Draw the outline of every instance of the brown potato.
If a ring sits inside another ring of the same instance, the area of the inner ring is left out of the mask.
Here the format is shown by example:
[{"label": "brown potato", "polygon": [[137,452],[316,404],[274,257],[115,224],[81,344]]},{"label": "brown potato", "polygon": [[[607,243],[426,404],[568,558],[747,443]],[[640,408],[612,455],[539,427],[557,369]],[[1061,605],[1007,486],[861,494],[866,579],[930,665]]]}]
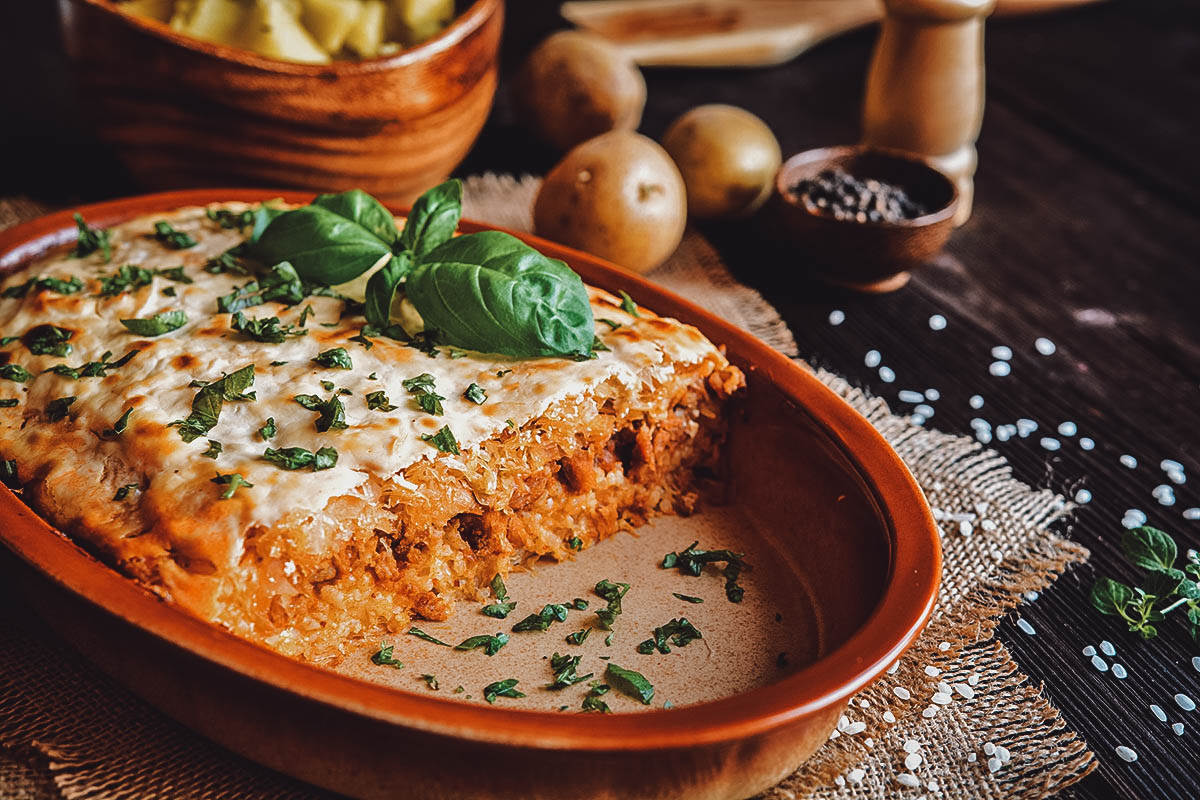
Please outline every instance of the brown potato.
[{"label": "brown potato", "polygon": [[683,179],[665,151],[655,141],[631,131],[613,131],[587,141],[571,150],[547,176],[537,196],[534,211],[535,230],[538,234],[599,256],[636,272],[647,272],[667,259],[680,243],[687,220],[686,194]]},{"label": "brown potato", "polygon": [[758,209],[770,196],[781,161],[781,147],[770,129],[760,118],[745,110],[731,105],[709,104],[691,109],[676,119],[663,137],[663,145],[678,166],[686,185],[689,213],[696,218],[734,217],[748,215]]},{"label": "brown potato", "polygon": [[646,100],[645,82],[637,66],[612,45],[598,36],[578,31],[562,31],[547,38],[530,54],[515,84],[513,97],[522,109],[528,125],[542,138],[562,150],[567,150],[579,143],[611,130],[634,130],[639,125]]}]

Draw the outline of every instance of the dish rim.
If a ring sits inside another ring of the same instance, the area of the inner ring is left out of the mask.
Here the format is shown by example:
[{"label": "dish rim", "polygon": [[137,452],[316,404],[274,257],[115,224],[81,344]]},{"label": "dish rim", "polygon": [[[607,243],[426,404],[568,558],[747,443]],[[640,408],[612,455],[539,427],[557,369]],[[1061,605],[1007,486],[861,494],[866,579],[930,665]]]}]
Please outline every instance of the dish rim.
[{"label": "dish rim", "polygon": [[332,73],[339,77],[388,71],[419,63],[455,47],[470,34],[482,27],[498,10],[503,0],[474,0],[439,33],[415,46],[404,48],[395,54],[351,61],[331,61],[323,65],[272,59],[249,50],[200,39],[178,32],[166,23],[120,11],[111,0],[60,0],[61,3],[82,3],[118,19],[132,27],[186,49],[219,59],[266,72],[317,78]]},{"label": "dish rim", "polygon": [[[891,559],[887,580],[874,610],[848,639],[817,661],[777,681],[733,696],[694,705],[624,714],[585,716],[471,704],[366,682],[279,654],[178,609],[108,566],[47,523],[6,487],[0,491],[0,541],[45,577],[127,623],[194,654],[215,666],[321,704],[393,725],[473,741],[540,748],[606,751],[643,751],[726,743],[764,734],[829,708],[878,678],[916,639],[932,612],[940,583],[942,556],[938,531],[925,497],[903,461],[868,421],[813,375],[754,336],[640,276],[591,255],[527,234],[505,231],[570,264],[591,284],[623,287],[637,302],[695,325],[708,337],[744,358],[818,426],[859,474],[890,531]],[[287,190],[217,189],[172,191],[128,197],[61,210],[0,232],[0,275],[32,258],[75,239],[74,213],[81,213],[90,224],[107,228],[138,216],[216,202],[256,202],[277,198],[298,203],[311,201],[314,193]],[[466,232],[506,229],[465,220],[459,228]]]}]

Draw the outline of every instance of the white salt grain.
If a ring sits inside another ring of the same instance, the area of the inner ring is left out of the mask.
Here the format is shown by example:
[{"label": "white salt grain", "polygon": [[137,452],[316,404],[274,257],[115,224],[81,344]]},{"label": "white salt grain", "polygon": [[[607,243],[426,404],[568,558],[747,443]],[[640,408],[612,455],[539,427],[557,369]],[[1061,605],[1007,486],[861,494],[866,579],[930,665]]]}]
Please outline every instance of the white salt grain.
[{"label": "white salt grain", "polygon": [[1186,474],[1180,470],[1171,470],[1166,473],[1167,478],[1174,484],[1179,485],[1186,483]]},{"label": "white salt grain", "polygon": [[851,723],[846,715],[842,715],[839,719],[837,725],[837,729],[840,731],[844,731],[846,727]]},{"label": "white salt grain", "polygon": [[959,524],[959,533],[964,536],[969,536],[973,533],[974,527],[970,521],[966,520],[962,520]]},{"label": "white salt grain", "polygon": [[1051,340],[1044,337],[1038,337],[1035,341],[1034,346],[1038,353],[1044,356],[1048,356],[1054,354],[1056,350],[1056,344]]},{"label": "white salt grain", "polygon": [[940,393],[937,389],[933,388],[929,388],[925,390],[924,395],[927,400],[931,402],[937,402],[940,398]]},{"label": "white salt grain", "polygon": [[967,759],[968,763],[975,763],[977,759],[977,754],[973,752],[968,754]]},{"label": "white salt grain", "polygon": [[1119,746],[1115,748],[1116,754],[1122,759],[1127,762],[1133,762],[1137,760],[1138,756],[1136,752],[1130,748],[1125,746]]},{"label": "white salt grain", "polygon": [[970,396],[968,403],[971,408],[976,410],[981,409],[984,405],[984,398],[977,394]]},{"label": "white salt grain", "polygon": [[939,681],[937,685],[937,691],[949,694],[953,691],[947,682],[943,681]]},{"label": "white salt grain", "polygon": [[1036,591],[1031,590],[1026,592],[1024,596],[1027,602],[1033,602],[1037,600],[1041,595]]},{"label": "white salt grain", "polygon": [[1162,505],[1168,507],[1173,506],[1176,500],[1173,488],[1165,484],[1161,484],[1152,491],[1152,496]]},{"label": "white salt grain", "polygon": [[944,652],[950,650],[951,646],[949,642],[944,641],[939,643],[938,647],[939,651]]},{"label": "white salt grain", "polygon": [[856,735],[866,730],[867,724],[862,721],[857,721],[847,726],[843,731],[844,735],[851,736]]},{"label": "white salt grain", "polygon": [[1040,446],[1047,451],[1058,451],[1061,447],[1061,443],[1058,439],[1051,437],[1042,437],[1040,440]]},{"label": "white salt grain", "polygon": [[968,685],[974,687],[979,683],[980,678],[978,674],[972,673],[967,680]]},{"label": "white salt grain", "polygon": [[1154,716],[1161,722],[1167,722],[1167,716],[1161,707],[1155,704],[1151,704],[1150,709]]},{"label": "white salt grain", "polygon": [[886,711],[883,715],[884,721],[890,724],[894,724],[897,720],[894,714],[890,711]]},{"label": "white salt grain", "polygon": [[860,784],[865,777],[866,771],[860,768],[855,768],[847,774],[846,779],[849,783],[855,785]]},{"label": "white salt grain", "polygon": [[1128,529],[1136,528],[1146,524],[1147,520],[1147,516],[1140,509],[1132,508],[1126,510],[1121,521],[1122,526]]},{"label": "white salt grain", "polygon": [[921,746],[920,742],[913,738],[909,738],[904,743],[902,747],[906,753],[914,753],[920,750]]},{"label": "white salt grain", "polygon": [[1182,515],[1185,520],[1200,520],[1200,507],[1192,507],[1183,511]]},{"label": "white salt grain", "polygon": [[991,356],[995,359],[1003,361],[1011,360],[1013,354],[1011,348],[1004,346],[996,346],[991,349]]},{"label": "white salt grain", "polygon": [[997,746],[997,755],[1003,764],[1008,764],[1011,760],[1011,755],[1008,749],[1002,746]]},{"label": "white salt grain", "polygon": [[1109,669],[1107,664],[1098,654],[1091,657],[1091,664],[1100,672],[1105,672]]},{"label": "white salt grain", "polygon": [[937,713],[938,709],[936,706],[930,706],[925,708],[922,712],[922,716],[925,718],[930,718],[934,717]]},{"label": "white salt grain", "polygon": [[878,373],[881,381],[885,383],[890,383],[894,382],[896,376],[893,370],[885,365],[879,368]]},{"label": "white salt grain", "polygon": [[1179,471],[1183,471],[1184,467],[1180,462],[1169,459],[1163,459],[1160,463],[1159,467],[1164,472]]},{"label": "white salt grain", "polygon": [[1026,438],[1038,429],[1038,424],[1036,421],[1026,418],[1017,419],[1016,426],[1016,433],[1022,438]]},{"label": "white salt grain", "polygon": [[1109,641],[1105,640],[1100,643],[1099,649],[1102,653],[1108,656],[1115,656],[1116,653],[1115,648]]},{"label": "white salt grain", "polygon": [[980,526],[984,531],[989,532],[995,531],[998,528],[997,523],[992,520],[988,519],[981,520]]},{"label": "white salt grain", "polygon": [[915,404],[924,402],[924,395],[920,392],[905,389],[898,392],[898,399],[902,402]]},{"label": "white salt grain", "polygon": [[911,698],[911,694],[908,689],[901,686],[895,686],[893,689],[894,694],[898,697],[903,700],[907,700]]},{"label": "white salt grain", "polygon": [[946,318],[943,315],[935,314],[929,317],[928,324],[931,330],[940,331],[946,328],[947,324]]},{"label": "white salt grain", "polygon": [[1086,451],[1090,451],[1094,449],[1095,445],[1094,440],[1088,437],[1083,437],[1079,439],[1079,444],[1080,448]]},{"label": "white salt grain", "polygon": [[1036,634],[1036,630],[1028,621],[1023,618],[1018,618],[1016,624],[1026,634],[1031,636]]},{"label": "white salt grain", "polygon": [[913,414],[908,418],[911,424],[919,426],[923,426],[927,420],[923,415],[917,414]]},{"label": "white salt grain", "polygon": [[1089,645],[1083,648],[1082,653],[1085,657],[1091,657],[1096,655],[1096,650],[1093,646]]},{"label": "white salt grain", "polygon": [[873,748],[875,743],[873,738],[868,737],[864,740],[864,744],[869,748]]},{"label": "white salt grain", "polygon": [[1197,672],[1200,672],[1200,656],[1194,656],[1191,661],[1192,665]]},{"label": "white salt grain", "polygon": [[941,705],[949,705],[952,701],[952,695],[942,692],[936,692],[932,695],[931,700],[934,704]]},{"label": "white salt grain", "polygon": [[989,741],[984,745],[983,749],[985,754],[989,756],[993,755],[996,751],[996,747],[994,743]]},{"label": "white salt grain", "polygon": [[887,670],[887,674],[894,674],[898,669],[899,665],[899,661],[892,664]]},{"label": "white salt grain", "polygon": [[832,740],[839,738],[841,734],[838,730],[834,729],[829,735],[829,739]]},{"label": "white salt grain", "polygon": [[989,366],[989,372],[992,376],[999,377],[1005,377],[1011,373],[1011,365],[1005,361],[994,361]]},{"label": "white salt grain", "polygon": [[864,360],[865,366],[872,369],[880,365],[881,361],[881,355],[879,351],[872,349],[866,353]]},{"label": "white salt grain", "polygon": [[1185,729],[1184,723],[1179,722],[1172,724],[1172,729],[1176,735],[1181,735],[1184,733]]},{"label": "white salt grain", "polygon": [[1123,665],[1119,663],[1114,663],[1112,667],[1112,673],[1116,678],[1124,680],[1127,676],[1127,672]]},{"label": "white salt grain", "polygon": [[931,406],[925,403],[919,403],[914,409],[914,413],[918,414],[927,419],[935,415],[935,409]]},{"label": "white salt grain", "polygon": [[865,709],[870,708],[870,703],[867,699],[863,699],[859,701],[860,708]]},{"label": "white salt grain", "polygon": [[918,753],[911,753],[904,759],[904,766],[910,770],[914,770],[918,768],[922,762],[922,756]]},{"label": "white salt grain", "polygon": [[926,783],[926,787],[929,791],[933,792],[937,792],[939,789],[939,785],[936,779],[932,779]]},{"label": "white salt grain", "polygon": [[994,773],[998,771],[1001,767],[1001,760],[995,757],[993,757],[988,759],[987,765],[990,772]]},{"label": "white salt grain", "polygon": [[955,684],[954,688],[960,695],[969,700],[974,698],[975,694],[974,691],[969,684],[959,683]]},{"label": "white salt grain", "polygon": [[1075,502],[1082,505],[1090,502],[1092,498],[1092,493],[1086,489],[1081,489],[1075,494],[1074,498]]},{"label": "white salt grain", "polygon": [[1077,427],[1076,423],[1069,421],[1065,421],[1060,423],[1057,429],[1059,434],[1064,437],[1073,437],[1077,432]]},{"label": "white salt grain", "polygon": [[836,309],[831,311],[828,318],[829,324],[833,326],[837,326],[841,324],[845,321],[845,314],[841,309]]},{"label": "white salt grain", "polygon": [[1196,704],[1188,695],[1180,693],[1174,696],[1174,699],[1177,705],[1183,710],[1189,712],[1195,710]]},{"label": "white salt grain", "polygon": [[931,677],[937,677],[941,674],[941,670],[935,667],[931,666],[926,666],[924,669],[925,674]]},{"label": "white salt grain", "polygon": [[1133,469],[1137,467],[1138,463],[1137,459],[1133,455],[1123,454],[1119,459],[1121,464],[1129,469]]},{"label": "white salt grain", "polygon": [[910,773],[901,773],[896,776],[896,781],[907,787],[914,788],[919,788],[920,782],[916,776]]},{"label": "white salt grain", "polygon": [[844,787],[846,784],[845,778],[839,775],[835,777],[835,785],[840,788]]}]

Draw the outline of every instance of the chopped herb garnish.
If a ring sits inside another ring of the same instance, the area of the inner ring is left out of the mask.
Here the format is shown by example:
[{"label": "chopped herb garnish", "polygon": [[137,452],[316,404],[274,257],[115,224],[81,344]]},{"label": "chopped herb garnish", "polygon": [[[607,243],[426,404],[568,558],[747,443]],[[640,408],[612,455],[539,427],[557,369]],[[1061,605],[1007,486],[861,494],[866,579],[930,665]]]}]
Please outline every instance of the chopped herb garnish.
[{"label": "chopped herb garnish", "polygon": [[216,257],[209,259],[204,266],[205,271],[214,274],[232,274],[245,276],[249,274],[249,270],[241,263],[240,258],[245,249],[245,243],[232,247]]},{"label": "chopped herb garnish", "polygon": [[284,360],[278,360],[270,362],[270,366],[276,367],[285,365],[289,363],[288,361]]},{"label": "chopped herb garnish", "polygon": [[187,418],[168,423],[172,426],[179,426],[181,438],[187,443],[208,433],[218,422],[222,407],[224,401],[255,400],[254,392],[245,392],[254,382],[254,365],[251,364],[210,383],[202,383],[192,402],[191,412]]},{"label": "chopped herb garnish", "polygon": [[[437,336],[436,331],[429,330],[425,330],[408,340],[408,345],[424,353],[431,358],[436,357],[439,351],[436,346],[437,340]],[[399,326],[391,325],[385,330],[392,331]]]},{"label": "chopped herb garnish", "polygon": [[0,460],[0,482],[12,490],[19,490],[20,484],[17,468],[17,463],[14,458],[6,460]]},{"label": "chopped herb garnish", "polygon": [[619,294],[622,299],[621,308],[627,313],[635,317],[640,318],[640,314],[637,306],[628,293],[620,289]]},{"label": "chopped herb garnish", "polygon": [[221,228],[242,230],[255,224],[255,212],[251,209],[237,212],[226,209],[207,208],[206,213],[207,218],[217,223]]},{"label": "chopped herb garnish", "polygon": [[568,613],[568,606],[561,604],[546,604],[540,612],[531,614],[514,625],[512,632],[545,631],[555,621],[566,621]]},{"label": "chopped herb garnish", "polygon": [[140,484],[136,483],[129,483],[118,488],[113,498],[113,502],[120,502],[125,500],[132,493],[140,490]]},{"label": "chopped herb garnish", "polygon": [[352,362],[347,352],[344,348],[339,347],[327,350],[320,353],[311,360],[320,365],[329,368],[335,368],[349,370],[353,368]]},{"label": "chopped herb garnish", "polygon": [[506,420],[506,425],[509,429],[516,430],[518,427],[514,421],[510,418]]},{"label": "chopped herb garnish", "polygon": [[593,627],[589,627],[578,631],[577,631],[565,637],[565,640],[569,643],[575,645],[581,645],[588,637]]},{"label": "chopped herb garnish", "polygon": [[489,703],[494,703],[495,699],[499,697],[522,698],[527,696],[515,688],[519,682],[518,679],[507,679],[488,684],[483,690],[484,699]]},{"label": "chopped herb garnish", "polygon": [[188,319],[186,313],[180,309],[156,314],[152,317],[147,319],[121,319],[120,322],[130,331],[138,336],[156,337],[178,329],[187,323]]},{"label": "chopped herb garnish", "polygon": [[277,433],[277,427],[273,417],[269,417],[264,425],[258,429],[258,434],[264,441],[273,438]]},{"label": "chopped herb garnish", "polygon": [[654,696],[654,688],[646,678],[639,672],[623,668],[611,662],[606,666],[605,678],[614,688],[648,705]]},{"label": "chopped herb garnish", "polygon": [[290,470],[296,470],[309,467],[314,471],[329,469],[336,465],[338,458],[338,452],[332,447],[322,447],[315,453],[300,447],[291,447],[279,450],[268,448],[263,455],[263,459],[283,469]]},{"label": "chopped herb garnish", "polygon": [[477,405],[482,405],[487,399],[486,391],[476,383],[471,383],[464,392],[464,397],[471,402]]},{"label": "chopped herb garnish", "polygon": [[211,482],[220,485],[224,485],[227,487],[221,494],[221,499],[231,499],[240,487],[252,488],[253,484],[247,481],[240,473],[222,474],[218,472]]},{"label": "chopped herb garnish", "polygon": [[673,596],[685,602],[695,604],[699,604],[705,602],[701,597],[694,596],[673,592]]},{"label": "chopped herb garnish", "polygon": [[299,317],[298,324],[299,328],[304,328],[306,326],[307,320],[311,315],[315,313],[311,304],[306,304]]},{"label": "chopped herb garnish", "polygon": [[0,400],[0,408],[10,408],[15,407],[19,405],[19,399],[15,398],[4,398]]},{"label": "chopped herb garnish", "polygon": [[124,264],[113,275],[100,277],[100,297],[110,297],[151,284],[153,277],[153,272],[133,264]]},{"label": "chopped herb garnish", "polygon": [[574,536],[566,541],[566,546],[571,549],[578,551],[582,549],[583,545],[583,541],[579,536]]},{"label": "chopped herb garnish", "polygon": [[671,652],[668,641],[678,647],[683,647],[695,640],[704,638],[701,633],[687,618],[678,618],[654,629],[653,638],[645,640],[637,646],[637,652],[643,654],[650,654],[656,650],[660,653],[667,654]]},{"label": "chopped herb garnish", "polygon": [[1158,622],[1176,608],[1185,607],[1185,623],[1194,640],[1200,644],[1200,553],[1190,548],[1181,570],[1174,566],[1178,556],[1178,548],[1174,539],[1163,531],[1147,525],[1123,532],[1121,544],[1126,557],[1131,563],[1149,573],[1141,582],[1145,585],[1132,587],[1108,578],[1100,578],[1092,588],[1090,598],[1092,605],[1103,614],[1121,616],[1131,632],[1136,632],[1146,639],[1155,637],[1158,632],[1153,622]]},{"label": "chopped herb garnish", "polygon": [[38,291],[52,291],[59,294],[66,295],[73,294],[81,290],[85,286],[78,277],[72,276],[67,280],[50,277],[38,277],[32,278],[23,283],[5,288],[0,294],[0,297],[9,298],[24,298],[31,290]]},{"label": "chopped herb garnish", "polygon": [[496,602],[483,607],[480,612],[492,618],[505,619],[516,606],[516,602],[509,602],[506,588],[501,575],[497,574],[491,582],[491,590]]},{"label": "chopped herb garnish", "polygon": [[326,380],[321,380],[320,384],[324,390],[329,391],[334,391],[335,387],[334,382]]},{"label": "chopped herb garnish", "polygon": [[367,377],[368,380],[373,380],[371,381],[377,380],[377,375],[375,372],[371,372]]},{"label": "chopped herb garnish", "polygon": [[554,674],[554,681],[547,685],[547,689],[555,690],[565,688],[593,677],[594,673],[579,676],[576,671],[583,656],[561,655],[555,651],[550,661],[550,667]]},{"label": "chopped herb garnish", "polygon": [[439,689],[439,684],[435,675],[431,674],[422,674],[421,677],[426,683],[427,687],[435,691]]},{"label": "chopped herb garnish", "polygon": [[349,341],[352,341],[362,345],[365,349],[370,350],[375,344],[361,332],[360,333],[349,338]]},{"label": "chopped herb garnish", "polygon": [[612,330],[616,330],[623,326],[622,324],[610,319],[604,318],[600,318],[596,321],[605,324]]},{"label": "chopped herb garnish", "polygon": [[435,378],[427,372],[415,377],[407,379],[402,382],[403,387],[411,394],[419,407],[427,413],[434,415],[441,415],[445,412],[440,402],[446,398],[435,392]]},{"label": "chopped herb garnish", "polygon": [[450,644],[434,637],[418,628],[411,626],[407,633],[428,642],[442,646],[451,647]]},{"label": "chopped herb garnish", "polygon": [[282,325],[281,320],[275,316],[257,319],[248,318],[240,311],[236,311],[231,318],[231,328],[243,334],[253,341],[281,344],[289,336],[295,337],[304,336],[308,332],[291,325]]},{"label": "chopped herb garnish", "polygon": [[379,650],[370,657],[370,660],[377,665],[384,666],[388,666],[397,669],[403,668],[404,664],[393,655],[394,645],[390,645],[381,643]]},{"label": "chopped herb garnish", "polygon": [[223,451],[223,446],[221,442],[209,439],[208,442],[208,447],[202,455],[215,460],[218,459]]},{"label": "chopped herb garnish", "polygon": [[108,370],[118,368],[129,362],[141,350],[133,349],[115,363],[108,360],[112,354],[110,350],[103,353],[100,361],[88,362],[78,367],[71,367],[65,364],[57,364],[43,371],[45,373],[52,373],[73,379],[105,377]]},{"label": "chopped herb garnish", "polygon": [[496,377],[503,377],[508,374],[512,373],[514,371],[511,369],[501,369],[496,372]]},{"label": "chopped herb garnish", "polygon": [[743,560],[744,555],[727,549],[707,551],[695,548],[698,542],[694,542],[683,551],[668,553],[664,558],[661,565],[664,569],[677,568],[681,574],[697,577],[701,575],[705,564],[725,563],[722,573],[725,578],[726,597],[732,602],[738,603],[743,599],[744,589],[737,582],[743,569],[749,568]]},{"label": "chopped herb garnish", "polygon": [[[612,350],[597,336],[594,336],[592,348],[593,351],[608,351]],[[591,356],[594,357],[594,354]]]},{"label": "chopped herb garnish", "polygon": [[305,296],[305,286],[289,262],[280,262],[270,268],[265,276],[258,280],[251,281],[229,294],[218,298],[218,310],[223,313],[231,313],[268,302],[278,302],[287,305],[295,305],[302,301]]},{"label": "chopped herb garnish", "polygon": [[435,433],[431,435],[427,434],[420,435],[422,440],[430,443],[440,451],[457,455],[461,453],[458,443],[449,427],[444,426]]},{"label": "chopped herb garnish", "polygon": [[131,406],[123,414],[113,425],[113,427],[105,431],[105,435],[112,436],[118,436],[124,433],[127,428],[133,409]]},{"label": "chopped herb garnish", "polygon": [[582,702],[582,711],[586,712],[611,713],[611,710],[605,701],[599,699],[610,690],[611,686],[596,681],[592,681],[588,692],[585,696]]},{"label": "chopped herb garnish", "polygon": [[345,410],[344,405],[338,395],[334,394],[327,400],[322,401],[317,395],[297,395],[293,399],[308,410],[320,412],[315,424],[316,429],[320,432],[325,432],[331,429],[344,429],[348,427],[345,417]]},{"label": "chopped herb garnish", "polygon": [[48,420],[52,422],[62,420],[67,416],[69,408],[76,400],[76,396],[69,396],[50,400],[45,409],[45,413]]},{"label": "chopped herb garnish", "polygon": [[27,381],[32,377],[32,373],[20,365],[14,364],[5,364],[0,366],[0,379],[23,383]]},{"label": "chopped herb garnish", "polygon": [[454,647],[455,650],[466,651],[483,648],[487,656],[494,656],[509,640],[508,634],[503,633],[499,633],[495,636],[485,635],[479,635],[470,637]]},{"label": "chopped herb garnish", "polygon": [[0,347],[5,346],[11,343],[20,339],[19,336],[0,336]]},{"label": "chopped herb garnish", "polygon": [[191,284],[195,281],[186,274],[184,266],[176,266],[178,267],[164,268],[156,270],[155,274],[166,278],[173,281],[185,284]]},{"label": "chopped herb garnish", "polygon": [[103,229],[89,227],[80,214],[74,213],[73,218],[78,229],[76,247],[71,253],[72,257],[83,258],[98,250],[102,252],[103,260],[106,264],[112,257],[108,231]]},{"label": "chopped herb garnish", "polygon": [[458,685],[453,691],[453,693],[457,694],[461,694],[465,691],[465,687],[462,686],[462,685]]},{"label": "chopped herb garnish", "polygon": [[368,393],[364,396],[369,410],[375,410],[383,412],[390,412],[398,407],[391,404],[387,395],[383,390]]},{"label": "chopped herb garnish", "polygon": [[177,297],[177,292],[175,287],[169,286],[162,289],[162,293],[164,296],[173,297],[171,298]]},{"label": "chopped herb garnish", "polygon": [[627,583],[615,583],[605,579],[597,583],[593,589],[596,594],[606,601],[607,607],[596,612],[602,628],[611,629],[616,617],[622,613],[621,601],[631,585]]},{"label": "chopped herb garnish", "polygon": [[196,240],[188,233],[175,230],[171,224],[165,220],[156,222],[154,226],[155,231],[152,237],[167,248],[175,250],[191,248],[197,244]]},{"label": "chopped herb garnish", "polygon": [[610,632],[605,638],[604,642],[606,647],[611,647],[615,634],[614,632]]},{"label": "chopped herb garnish", "polygon": [[24,344],[34,355],[53,355],[61,357],[67,357],[73,349],[69,341],[74,335],[74,331],[49,324],[42,324],[30,329],[22,338]]}]

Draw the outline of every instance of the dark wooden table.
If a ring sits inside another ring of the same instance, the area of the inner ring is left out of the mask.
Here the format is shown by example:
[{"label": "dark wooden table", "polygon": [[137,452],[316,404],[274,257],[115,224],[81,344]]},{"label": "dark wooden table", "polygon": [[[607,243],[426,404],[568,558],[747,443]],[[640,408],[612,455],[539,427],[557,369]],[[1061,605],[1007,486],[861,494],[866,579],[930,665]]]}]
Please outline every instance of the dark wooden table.
[{"label": "dark wooden table", "polygon": [[[831,290],[803,279],[803,254],[764,251],[741,225],[706,229],[739,278],[761,290],[792,325],[805,357],[855,380],[899,407],[898,390],[939,391],[931,426],[969,434],[975,416],[996,426],[1027,417],[1040,426],[1030,437],[992,442],[1024,481],[1072,495],[1085,488],[1093,495],[1065,529],[1093,550],[1093,559],[1019,610],[1038,632],[1027,636],[1008,619],[999,632],[1020,663],[1096,750],[1101,768],[1070,793],[1076,798],[1200,798],[1200,712],[1184,713],[1171,699],[1177,691],[1200,699],[1200,676],[1189,660],[1200,652],[1179,621],[1162,623],[1160,638],[1145,642],[1088,608],[1087,591],[1097,575],[1134,579],[1119,552],[1121,520],[1127,508],[1142,509],[1151,523],[1174,533],[1182,547],[1200,547],[1200,522],[1183,519],[1182,510],[1200,505],[1200,160],[1195,153],[1200,121],[1200,5],[1192,0],[1127,0],[1034,18],[994,20],[987,34],[988,102],[982,135],[974,217],[953,238],[946,253],[895,295],[863,296]],[[55,205],[134,191],[73,115],[50,3],[5,3],[0,11],[3,125],[0,129],[0,194],[27,193]],[[744,105],[770,123],[786,152],[856,140],[863,82],[874,31],[843,36],[782,67],[757,70],[647,70],[649,98],[642,131],[658,137],[676,114],[705,101]],[[542,172],[555,156],[529,142],[502,93],[486,132],[460,171]],[[541,36],[560,25],[550,1],[511,2],[505,56],[507,69]],[[1093,669],[1080,650],[1111,640],[1130,676],[1122,681]],[[1176,505],[1163,507],[1150,492],[1168,480],[1158,466],[1162,459],[1181,461],[1193,477],[1175,489]],[[1011,376],[990,376],[991,348],[1003,345],[1013,350]],[[887,384],[863,360],[873,348],[897,377]],[[1181,737],[1151,715],[1152,702],[1188,727]],[[1033,349],[1036,337],[1052,339],[1058,351],[1045,357]],[[1118,744],[1136,749],[1138,762],[1127,764],[1114,754]],[[1050,453],[1039,444],[1043,435],[1061,439],[1062,449]],[[946,330],[933,332],[927,322],[934,313],[946,316]],[[1055,433],[1065,420],[1077,424],[1074,438]],[[834,309],[845,312],[844,324],[829,324]],[[1136,469],[1120,464],[1123,453],[1137,458]],[[976,393],[986,400],[978,411],[967,402]],[[1081,436],[1095,440],[1093,451],[1080,448]]]}]

